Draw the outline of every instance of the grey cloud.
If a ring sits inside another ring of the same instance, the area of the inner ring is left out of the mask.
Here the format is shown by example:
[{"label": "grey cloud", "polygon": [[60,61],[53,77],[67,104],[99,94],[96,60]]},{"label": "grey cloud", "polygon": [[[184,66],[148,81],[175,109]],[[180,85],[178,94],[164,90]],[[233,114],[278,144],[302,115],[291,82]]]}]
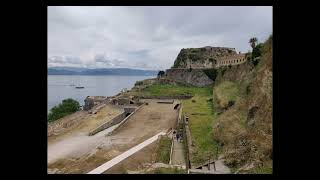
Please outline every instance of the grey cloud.
[{"label": "grey cloud", "polygon": [[53,57],[49,57],[48,60],[49,63],[62,63],[77,64],[81,64],[81,62],[79,58],[78,57],[66,56],[51,56]]},{"label": "grey cloud", "polygon": [[[209,46],[224,46],[233,47],[240,51],[245,52],[251,49],[248,43],[249,38],[254,36],[258,38],[260,42],[264,41],[272,32],[272,7],[243,7],[239,6],[235,7],[203,7],[199,6],[195,7],[119,7],[48,7],[48,56],[48,64],[67,64],[91,67],[113,66],[157,69],[158,68],[170,68],[179,51],[181,48]],[[58,58],[61,57],[74,57],[72,58]],[[103,54],[107,52],[108,57]]]},{"label": "grey cloud", "polygon": [[97,63],[101,63],[104,65],[102,66],[109,67],[117,67],[125,65],[125,62],[117,59],[111,59],[106,56],[107,55],[101,54],[96,54],[94,60]]}]

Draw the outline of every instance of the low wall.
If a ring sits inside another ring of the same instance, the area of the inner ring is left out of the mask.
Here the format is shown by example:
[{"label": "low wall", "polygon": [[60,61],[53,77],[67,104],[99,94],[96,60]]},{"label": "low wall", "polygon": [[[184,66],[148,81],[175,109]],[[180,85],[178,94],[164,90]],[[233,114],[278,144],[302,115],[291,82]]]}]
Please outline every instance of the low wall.
[{"label": "low wall", "polygon": [[190,145],[191,145],[189,140],[191,140],[189,139],[192,137],[188,136],[189,134],[188,130],[189,131],[187,124],[186,126],[186,122],[183,114],[182,113],[182,118],[181,116],[183,123],[183,131],[184,135],[183,133],[184,141],[186,143],[184,143],[186,163],[186,168],[187,170],[191,168],[191,164],[189,163],[190,161],[190,153],[189,149]]},{"label": "low wall", "polygon": [[130,107],[125,107],[123,112],[115,117],[111,120],[101,125],[95,129],[89,132],[89,136],[91,136],[110,127],[115,125],[118,124],[125,119],[127,114],[130,113],[132,113],[129,116],[138,108]]},{"label": "low wall", "polygon": [[121,125],[123,125],[130,117],[141,109],[144,105],[143,103],[142,105],[137,108],[128,116],[124,119],[123,118],[123,122],[122,120],[119,125],[117,126],[119,127],[117,127],[112,131],[107,134],[108,135],[110,135],[121,127]]},{"label": "low wall", "polygon": [[125,118],[126,112],[122,112],[122,113],[118,115],[111,120],[101,125],[95,129],[91,131],[90,131],[88,135],[90,136],[95,135],[95,134],[108,128],[119,123]]},{"label": "low wall", "polygon": [[182,95],[178,96],[140,96],[141,99],[189,99],[193,97],[192,95]]},{"label": "low wall", "polygon": [[168,104],[173,104],[174,102],[174,100],[163,100],[161,101],[157,101],[157,103]]}]

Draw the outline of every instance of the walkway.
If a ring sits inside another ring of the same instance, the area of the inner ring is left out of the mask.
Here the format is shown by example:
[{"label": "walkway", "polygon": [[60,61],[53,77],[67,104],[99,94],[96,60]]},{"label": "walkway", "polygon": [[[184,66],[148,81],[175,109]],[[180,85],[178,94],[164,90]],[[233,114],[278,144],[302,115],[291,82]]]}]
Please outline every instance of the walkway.
[{"label": "walkway", "polygon": [[178,141],[175,139],[174,138],[173,146],[172,159],[172,163],[170,164],[175,165],[180,165],[184,166],[186,165],[185,161],[184,152],[184,148],[183,143]]},{"label": "walkway", "polygon": [[86,174],[100,174],[104,172],[112,167],[125,159],[150,144],[157,140],[160,135],[164,135],[167,133],[161,132],[139,144],[128,150],[116,157],[105,163],[93,170]]}]

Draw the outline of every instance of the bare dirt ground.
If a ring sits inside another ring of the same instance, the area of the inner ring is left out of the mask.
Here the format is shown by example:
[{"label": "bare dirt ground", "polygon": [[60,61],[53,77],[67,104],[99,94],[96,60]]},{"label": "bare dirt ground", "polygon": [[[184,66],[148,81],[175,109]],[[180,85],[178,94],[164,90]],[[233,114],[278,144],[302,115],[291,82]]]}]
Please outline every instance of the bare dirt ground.
[{"label": "bare dirt ground", "polygon": [[[88,138],[83,133],[81,137],[78,133],[76,141],[83,141],[84,146],[74,143],[77,148],[75,149],[86,149],[79,153],[71,153],[59,159],[53,163],[48,164],[48,170],[51,173],[86,173],[90,171],[134,146],[162,131],[166,131],[175,126],[178,115],[178,111],[173,109],[176,103],[170,104],[161,104],[157,103],[157,100],[150,100],[146,100],[149,104],[144,106],[134,114],[120,127],[110,136],[106,136],[108,129]],[[152,144],[141,150],[145,153],[137,152],[131,160],[129,160],[127,164],[136,164],[143,161],[146,157],[150,161],[147,157],[152,157],[153,151]],[[70,149],[62,147],[72,142],[75,140],[73,139],[67,140],[64,136],[60,141],[62,149]],[[88,132],[94,123],[83,124],[82,128]],[[111,172],[120,172],[117,170],[111,170]],[[74,129],[71,134],[76,134]],[[48,147],[48,149],[48,155],[50,152]],[[78,154],[78,157],[73,155]],[[91,125],[91,127],[86,127]]]},{"label": "bare dirt ground", "polygon": [[155,158],[157,146],[159,142],[159,138],[158,140],[149,145],[138,152],[129,157],[123,161],[119,163],[103,173],[104,174],[122,174],[127,173],[131,171],[140,171],[146,169],[151,163],[155,163],[154,162],[156,158]]},{"label": "bare dirt ground", "polygon": [[119,128],[114,132],[111,138],[123,139],[127,139],[127,142],[133,144],[138,144],[149,138],[162,131],[166,131],[174,126],[176,123],[178,115],[178,111],[173,109],[176,103],[170,104],[163,104],[157,103],[158,100],[149,99],[144,101],[149,103],[143,107],[137,112],[126,122]]},{"label": "bare dirt ground", "polygon": [[[83,111],[75,113],[65,118],[60,120],[65,123],[69,123],[68,120],[69,120],[75,123],[68,128],[65,128],[58,133],[59,134],[52,135],[48,137],[48,165],[58,159],[65,158],[70,155],[72,157],[76,157],[85,153],[89,151],[94,147],[98,146],[104,139],[102,134],[95,136],[89,136],[87,135],[90,130],[111,119],[116,116],[122,112],[121,110],[111,106],[105,106],[96,113],[98,114],[89,115]],[[75,117],[79,119],[80,122],[74,122]],[[60,126],[56,128],[62,128]]]}]

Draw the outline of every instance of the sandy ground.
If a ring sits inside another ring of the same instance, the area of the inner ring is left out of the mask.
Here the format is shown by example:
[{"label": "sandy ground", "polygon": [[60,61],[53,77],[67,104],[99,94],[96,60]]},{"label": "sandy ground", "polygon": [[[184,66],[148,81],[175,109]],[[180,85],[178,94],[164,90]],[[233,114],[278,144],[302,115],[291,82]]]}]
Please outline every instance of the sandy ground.
[{"label": "sandy ground", "polygon": [[[172,104],[161,104],[157,103],[157,100],[145,100],[150,104],[144,106],[134,114],[110,136],[106,136],[108,129],[90,137],[86,136],[83,132],[72,130],[71,131],[74,136],[63,137],[53,144],[49,144],[48,150],[48,154],[52,153],[53,151],[60,155],[52,156],[54,155],[49,155],[52,163],[48,163],[48,171],[51,173],[86,173],[101,165],[134,146],[140,143],[162,131],[166,132],[169,129],[175,126],[178,115],[178,111],[173,109],[176,102]],[[147,150],[147,152],[135,157],[129,164],[135,164],[136,159],[143,159],[151,156],[152,152]],[[86,133],[92,129],[83,125]],[[60,148],[69,150],[57,150]],[[92,123],[88,123],[89,126]]]},{"label": "sandy ground", "polygon": [[[101,109],[97,113],[89,116],[83,112],[81,113],[84,115],[79,117],[79,113],[73,115],[80,118],[82,118],[81,123],[77,123],[69,128],[62,131],[58,134],[54,135],[48,137],[48,165],[58,159],[69,157],[77,157],[89,152],[91,149],[96,147],[102,144],[106,144],[104,134],[108,132],[106,131],[102,133],[99,133],[95,136],[88,136],[88,132],[92,129],[100,125],[100,124],[110,120],[114,117],[122,112],[121,110],[110,106],[106,106]],[[72,115],[64,119],[61,120],[66,122],[67,118],[74,120],[74,118]]]}]

